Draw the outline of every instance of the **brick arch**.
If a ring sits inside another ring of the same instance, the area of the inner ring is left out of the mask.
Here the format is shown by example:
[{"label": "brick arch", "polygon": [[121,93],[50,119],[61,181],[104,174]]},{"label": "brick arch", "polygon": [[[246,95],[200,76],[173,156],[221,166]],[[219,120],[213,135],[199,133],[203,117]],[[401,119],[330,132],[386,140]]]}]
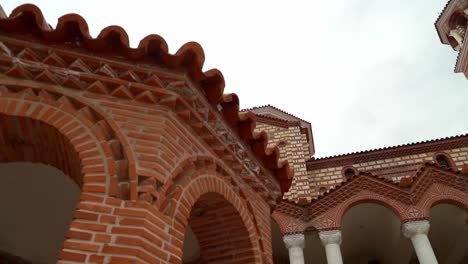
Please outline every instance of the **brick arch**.
[{"label": "brick arch", "polygon": [[[110,147],[103,143],[104,135],[98,130],[92,128],[91,122],[78,118],[78,113],[52,100],[32,96],[13,94],[2,94],[0,101],[0,114],[4,122],[8,123],[11,130],[14,126],[17,130],[7,131],[4,125],[2,137],[6,137],[6,141],[13,142],[3,155],[4,161],[25,161],[47,163],[63,171],[79,184],[83,192],[105,194],[109,193],[109,177],[116,177],[115,172],[111,167],[115,162],[112,157]],[[53,156],[53,152],[45,150],[43,142],[34,140],[27,128],[39,131],[41,136],[47,137],[50,147],[64,156]],[[14,154],[12,150],[16,151],[20,150],[20,153]],[[43,147],[37,150],[33,147]]]},{"label": "brick arch", "polygon": [[[185,231],[185,227],[190,224],[201,244],[202,260],[208,263],[219,261],[222,259],[239,259],[246,263],[258,263],[261,258],[261,251],[255,226],[254,220],[246,204],[243,200],[233,189],[228,180],[224,179],[222,175],[205,170],[205,171],[196,172],[181,183],[182,189],[177,195],[171,198],[171,202],[167,205],[166,212],[170,217],[174,219],[174,228],[180,232],[179,240],[184,241]],[[208,218],[214,221],[207,225],[193,217],[197,213],[193,210],[199,208],[200,203],[211,205],[213,212],[207,211]],[[211,228],[216,222],[219,227],[215,229]],[[182,248],[180,248],[179,257],[183,255]],[[204,233],[207,227],[211,232]],[[221,218],[214,220],[215,216]]]},{"label": "brick arch", "polygon": [[352,208],[360,204],[367,203],[377,204],[386,208],[393,212],[400,220],[401,222],[402,218],[402,214],[401,209],[397,208],[395,204],[387,199],[381,199],[382,197],[363,197],[360,199],[352,202],[344,207],[343,210],[338,211],[337,219],[340,226],[342,225],[343,219],[347,212]]},{"label": "brick arch", "polygon": [[[171,176],[161,187],[159,191],[159,196],[155,204],[162,211],[164,211],[163,208],[167,203],[168,199],[170,199],[173,193],[179,191],[181,187],[180,184],[185,178],[190,177],[195,173],[199,173],[202,171],[216,171],[218,174],[230,179],[230,176],[227,171],[227,168],[221,163],[211,156],[196,155],[196,156],[190,157],[180,162],[171,172]],[[238,183],[232,178],[231,184],[237,187]],[[143,195],[140,192],[139,196]]]},{"label": "brick arch", "polygon": [[86,101],[76,96],[69,96],[52,87],[40,85],[33,83],[16,83],[13,85],[7,82],[0,85],[0,91],[4,96],[23,97],[33,98],[40,101],[47,102],[76,115],[78,119],[87,124],[101,140],[106,142],[101,143],[105,152],[112,154],[112,159],[105,160],[111,172],[109,194],[124,199],[136,199],[136,185],[130,185],[130,181],[136,181],[135,160],[133,152],[129,146],[129,141],[121,132],[119,128],[113,119],[109,117],[107,113],[98,108],[93,106]]},{"label": "brick arch", "polygon": [[454,205],[458,207],[468,213],[468,195],[467,193],[457,189],[439,184],[433,184],[425,193],[418,204],[419,208],[421,209],[423,218],[429,218],[431,208],[439,204],[445,203]]},{"label": "brick arch", "polygon": [[353,207],[359,204],[366,203],[374,203],[385,207],[390,210],[403,222],[403,211],[406,205],[398,201],[392,199],[386,196],[379,194],[367,190],[363,190],[344,201],[343,201],[333,208],[332,208],[325,213],[313,219],[307,224],[307,228],[313,227],[318,230],[337,229],[341,228],[343,218],[347,211]]}]

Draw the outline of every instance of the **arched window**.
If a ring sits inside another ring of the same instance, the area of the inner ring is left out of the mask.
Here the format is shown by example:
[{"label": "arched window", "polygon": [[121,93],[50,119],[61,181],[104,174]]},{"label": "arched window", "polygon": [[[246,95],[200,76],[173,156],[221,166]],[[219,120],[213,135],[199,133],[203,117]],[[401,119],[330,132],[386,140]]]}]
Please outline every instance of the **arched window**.
[{"label": "arched window", "polygon": [[345,167],[342,172],[342,176],[346,178],[346,179],[350,179],[356,175],[357,175],[357,172],[355,168],[351,167]]},{"label": "arched window", "polygon": [[452,169],[454,169],[456,168],[454,163],[451,159],[449,155],[445,153],[435,153],[434,158],[434,162],[440,166]]},{"label": "arched window", "polygon": [[320,187],[319,191],[320,195],[324,194],[327,190],[327,188],[325,187]]},{"label": "arched window", "polygon": [[446,157],[442,155],[439,155],[436,157],[436,161],[438,165],[445,167],[449,167],[449,163]]}]

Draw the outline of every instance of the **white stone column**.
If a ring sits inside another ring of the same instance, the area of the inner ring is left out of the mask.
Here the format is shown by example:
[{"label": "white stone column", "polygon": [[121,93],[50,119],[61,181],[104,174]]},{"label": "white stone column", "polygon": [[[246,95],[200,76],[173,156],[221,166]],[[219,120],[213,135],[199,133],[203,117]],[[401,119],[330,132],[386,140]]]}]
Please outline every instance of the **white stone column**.
[{"label": "white stone column", "polygon": [[341,241],[341,231],[339,230],[332,230],[328,231],[323,231],[319,232],[319,236],[323,246],[324,246],[326,251],[327,263],[330,264],[343,264],[340,247]]},{"label": "white stone column", "polygon": [[303,249],[305,246],[305,238],[304,234],[293,234],[289,235],[286,235],[282,238],[285,244],[289,251],[289,254],[290,264],[304,264],[304,260]]},{"label": "white stone column", "polygon": [[404,236],[411,239],[414,248],[420,264],[438,264],[437,260],[434,253],[427,235],[430,227],[429,221],[424,220],[422,221],[416,221],[408,222],[403,225],[403,232]]},{"label": "white stone column", "polygon": [[460,47],[461,46],[463,45],[463,37],[459,32],[457,29],[452,29],[451,31],[450,29],[449,36],[451,36],[456,40]]}]

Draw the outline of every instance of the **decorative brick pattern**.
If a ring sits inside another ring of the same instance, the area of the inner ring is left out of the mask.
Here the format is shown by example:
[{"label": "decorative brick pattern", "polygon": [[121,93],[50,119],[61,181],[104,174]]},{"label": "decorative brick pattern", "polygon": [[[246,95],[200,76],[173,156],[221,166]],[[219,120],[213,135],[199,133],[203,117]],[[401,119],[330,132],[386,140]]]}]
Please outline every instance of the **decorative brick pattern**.
[{"label": "decorative brick pattern", "polygon": [[106,142],[102,131],[96,130],[93,123],[81,116],[76,110],[64,107],[59,103],[51,100],[24,94],[16,94],[0,93],[0,110],[2,125],[0,129],[0,142],[3,146],[0,150],[0,162],[20,161],[39,162],[52,165],[67,173],[85,191],[93,193],[110,194],[115,192],[111,189],[117,189],[117,181],[111,182],[110,189],[107,183],[108,179],[116,179],[115,161],[112,154],[111,148]]},{"label": "decorative brick pattern", "polygon": [[[278,145],[280,149],[280,158],[288,160],[291,166],[294,170],[294,177],[290,188],[288,192],[284,194],[284,198],[293,201],[291,200],[305,199],[310,201],[316,194],[312,174],[306,170],[306,162],[310,157],[309,145],[306,134],[301,131],[301,128],[298,122],[294,123],[280,120],[272,124],[271,120],[268,120],[268,123],[262,123],[261,115],[257,124],[257,131],[264,131],[268,134],[269,142],[269,147]],[[281,124],[286,122],[290,125],[282,126]]]},{"label": "decorative brick pattern", "polygon": [[[387,178],[395,182],[398,182],[402,179],[410,176],[418,170],[424,162],[434,161],[434,154],[441,151],[433,151],[424,153],[409,155],[398,157],[351,164],[348,166],[353,166],[357,171],[368,172],[376,176]],[[342,173],[344,166],[339,166],[314,170],[310,173],[315,176],[315,181],[319,187],[332,188],[341,183],[344,179]],[[456,148],[441,150],[445,153],[453,160],[456,167],[460,171],[464,164],[468,164],[468,139],[465,139],[465,143],[461,144]],[[309,168],[313,168],[312,164]]]},{"label": "decorative brick pattern", "polygon": [[[96,263],[129,261],[147,263],[180,263],[182,252],[184,225],[188,224],[188,219],[181,225],[178,216],[172,215],[166,210],[164,214],[153,206],[163,188],[171,200],[176,198],[171,184],[181,183],[199,184],[197,188],[205,188],[216,187],[208,191],[225,194],[230,186],[235,186],[236,192],[229,192],[229,216],[239,222],[237,231],[231,226],[220,231],[235,232],[249,240],[248,244],[241,246],[234,240],[229,256],[235,255],[232,259],[250,263],[271,263],[271,238],[269,222],[270,209],[263,199],[246,185],[243,180],[234,177],[231,170],[210,155],[203,159],[190,158],[192,168],[185,162],[168,174],[173,176],[167,186],[146,191],[142,188],[150,188],[150,177],[137,189],[144,193],[156,193],[149,201],[144,195],[139,195],[139,202],[124,201],[110,197],[111,191],[108,184],[118,184],[108,180],[118,176],[116,170],[111,168],[114,161],[115,151],[106,142],[103,128],[80,115],[83,108],[77,110],[54,100],[36,95],[30,95],[23,92],[15,93],[5,89],[0,95],[1,130],[0,139],[2,146],[0,156],[1,162],[18,161],[40,162],[52,165],[62,170],[82,186],[83,193],[72,222],[60,258],[64,261],[92,262]],[[222,173],[217,181],[204,183],[196,180],[197,176],[208,173],[210,170]],[[219,218],[226,223],[233,223],[227,218]],[[223,256],[213,251],[208,251],[213,256]],[[248,198],[250,202],[242,208],[237,206],[247,203]],[[250,227],[244,227],[245,220]],[[231,207],[235,204],[238,208]],[[191,207],[185,209],[191,211]]]},{"label": "decorative brick pattern", "polygon": [[[276,210],[274,214],[276,221],[281,223],[282,219],[293,218],[301,220],[295,223],[295,232],[302,232],[309,228],[323,230],[340,228],[341,220],[348,209],[359,203],[371,202],[380,204],[388,208],[398,216],[402,223],[415,220],[428,219],[430,208],[436,204],[441,202],[454,204],[468,211],[468,175],[427,162],[419,171],[405,182],[401,181],[398,185],[385,178],[377,178],[371,175],[362,173],[333,190],[332,190],[306,206],[300,206],[284,201]],[[287,228],[283,228],[281,232],[289,232]]]},{"label": "decorative brick pattern", "polygon": [[[0,156],[0,162],[24,161],[45,163],[56,167],[72,178],[81,188],[82,192],[59,256],[59,263],[182,263],[185,228],[190,224],[200,242],[201,256],[199,262],[248,263],[272,263],[270,213],[290,185],[291,171],[287,162],[278,162],[279,152],[276,148],[267,148],[266,133],[254,133],[255,125],[252,114],[238,112],[238,98],[234,95],[222,95],[224,82],[219,71],[201,72],[203,52],[197,44],[187,45],[175,55],[169,55],[161,37],[147,37],[139,50],[125,47],[125,34],[117,27],[106,28],[96,40],[86,35],[86,22],[77,15],[63,16],[56,30],[51,29],[36,6],[26,5],[15,10],[10,18],[0,17]],[[206,223],[216,225],[216,229],[206,229]]]},{"label": "decorative brick pattern", "polygon": [[[83,101],[94,106],[92,112],[85,112],[91,119],[101,116],[109,117],[110,122],[101,122],[105,129],[113,128],[106,136],[117,136],[130,159],[117,163],[124,167],[118,171],[127,171],[127,167],[135,167],[134,175],[125,175],[121,178],[130,180],[130,184],[123,185],[125,195],[136,195],[139,184],[150,177],[155,179],[160,186],[165,180],[162,175],[167,174],[172,166],[191,155],[207,154],[206,151],[213,152],[239,174],[250,174],[253,184],[264,192],[268,203],[274,204],[281,191],[275,183],[278,179],[284,192],[289,186],[289,168],[286,162],[279,167],[273,151],[268,151],[274,155],[267,155],[263,146],[265,138],[261,134],[251,140],[252,129],[248,126],[237,131],[242,136],[248,137],[253,146],[251,151],[242,144],[238,137],[201,95],[199,90],[183,74],[164,71],[160,68],[130,65],[119,61],[73,53],[65,49],[58,49],[8,38],[2,38],[0,48],[0,70],[5,74],[3,90],[10,92],[22,92],[67,99],[73,103]],[[282,177],[275,178],[252,156],[252,152],[263,153],[260,159]],[[203,138],[202,142],[198,142],[194,137]],[[159,165],[152,164],[157,158]],[[257,180],[258,174],[262,177],[261,181]],[[19,84],[18,79],[25,80]]]}]

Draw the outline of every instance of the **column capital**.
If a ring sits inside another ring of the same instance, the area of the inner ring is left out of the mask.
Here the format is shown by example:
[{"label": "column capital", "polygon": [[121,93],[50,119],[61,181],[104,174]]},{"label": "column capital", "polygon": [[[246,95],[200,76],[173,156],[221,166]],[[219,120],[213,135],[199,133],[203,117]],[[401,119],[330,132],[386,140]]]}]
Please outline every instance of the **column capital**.
[{"label": "column capital", "polygon": [[410,238],[415,235],[418,234],[423,234],[427,235],[430,227],[429,221],[425,220],[420,220],[422,221],[411,221],[403,224],[402,230],[405,237]]},{"label": "column capital", "polygon": [[327,231],[320,231],[318,234],[323,246],[325,246],[329,244],[341,244],[341,231],[339,230],[329,230]]},{"label": "column capital", "polygon": [[297,247],[304,248],[305,246],[305,238],[304,234],[289,234],[291,235],[287,235],[283,236],[283,240],[285,244],[288,249],[293,247]]}]

